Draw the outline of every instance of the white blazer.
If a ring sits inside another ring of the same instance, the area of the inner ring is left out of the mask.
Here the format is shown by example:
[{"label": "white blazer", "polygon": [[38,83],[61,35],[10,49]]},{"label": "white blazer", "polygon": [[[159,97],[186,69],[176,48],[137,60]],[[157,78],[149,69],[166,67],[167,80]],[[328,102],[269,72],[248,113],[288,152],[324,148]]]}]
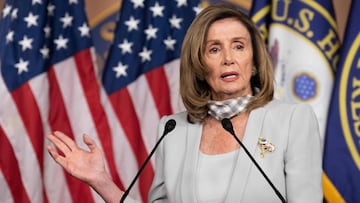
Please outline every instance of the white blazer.
[{"label": "white blazer", "polygon": [[[322,184],[322,153],[317,119],[310,106],[303,104],[288,104],[275,100],[263,107],[254,110],[250,113],[245,132],[242,142],[288,203],[319,203],[323,201]],[[197,168],[202,125],[198,123],[194,124],[187,122],[187,112],[176,114],[162,118],[159,125],[159,137],[162,134],[166,121],[173,118],[176,122],[176,128],[166,136],[157,150],[155,176],[149,194],[149,202],[180,202],[189,203],[198,202],[196,190],[197,182],[196,174]],[[276,203],[281,202],[277,195],[241,147],[239,153],[225,202],[258,203],[256,202]],[[259,136],[263,136],[275,146],[275,150],[271,152],[266,152],[264,157],[259,156],[261,151],[258,142]]]}]

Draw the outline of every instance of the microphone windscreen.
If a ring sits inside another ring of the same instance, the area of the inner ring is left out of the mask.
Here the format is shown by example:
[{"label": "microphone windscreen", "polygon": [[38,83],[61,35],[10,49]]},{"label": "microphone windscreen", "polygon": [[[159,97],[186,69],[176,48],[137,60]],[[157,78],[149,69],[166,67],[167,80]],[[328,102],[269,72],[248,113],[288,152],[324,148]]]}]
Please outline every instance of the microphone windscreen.
[{"label": "microphone windscreen", "polygon": [[221,120],[222,125],[224,129],[231,133],[233,132],[233,127],[231,122],[230,119],[226,118],[225,118]]},{"label": "microphone windscreen", "polygon": [[176,121],[173,119],[171,119],[167,121],[165,125],[165,129],[164,134],[166,134],[173,130],[174,129],[176,125]]}]

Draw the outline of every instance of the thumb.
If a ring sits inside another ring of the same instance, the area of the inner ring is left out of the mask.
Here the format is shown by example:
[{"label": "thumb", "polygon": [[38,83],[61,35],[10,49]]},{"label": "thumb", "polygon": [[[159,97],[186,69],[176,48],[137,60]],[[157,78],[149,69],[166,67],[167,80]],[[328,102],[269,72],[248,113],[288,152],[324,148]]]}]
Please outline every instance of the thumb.
[{"label": "thumb", "polygon": [[85,134],[83,136],[83,140],[86,145],[87,145],[91,152],[92,152],[98,149],[98,148],[95,142],[89,135]]}]

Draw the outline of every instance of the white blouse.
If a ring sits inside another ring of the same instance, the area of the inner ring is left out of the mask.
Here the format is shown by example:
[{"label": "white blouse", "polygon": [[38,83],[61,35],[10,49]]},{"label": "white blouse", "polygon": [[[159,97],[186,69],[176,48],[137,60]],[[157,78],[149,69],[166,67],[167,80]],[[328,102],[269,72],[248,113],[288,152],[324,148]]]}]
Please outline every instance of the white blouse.
[{"label": "white blouse", "polygon": [[236,161],[239,149],[234,151],[222,154],[213,155],[209,155],[205,154],[200,151],[198,164],[197,175],[197,185],[196,189],[198,202],[215,203],[223,202],[227,194],[229,184],[232,176]]}]

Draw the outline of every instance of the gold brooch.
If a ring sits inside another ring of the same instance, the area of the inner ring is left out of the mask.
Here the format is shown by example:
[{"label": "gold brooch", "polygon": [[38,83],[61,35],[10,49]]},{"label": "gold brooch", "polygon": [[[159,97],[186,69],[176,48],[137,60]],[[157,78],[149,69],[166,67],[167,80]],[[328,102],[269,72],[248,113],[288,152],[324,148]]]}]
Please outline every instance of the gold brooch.
[{"label": "gold brooch", "polygon": [[260,155],[263,158],[264,157],[266,152],[273,152],[275,150],[275,146],[265,138],[261,136],[258,139],[258,144],[261,150]]}]

